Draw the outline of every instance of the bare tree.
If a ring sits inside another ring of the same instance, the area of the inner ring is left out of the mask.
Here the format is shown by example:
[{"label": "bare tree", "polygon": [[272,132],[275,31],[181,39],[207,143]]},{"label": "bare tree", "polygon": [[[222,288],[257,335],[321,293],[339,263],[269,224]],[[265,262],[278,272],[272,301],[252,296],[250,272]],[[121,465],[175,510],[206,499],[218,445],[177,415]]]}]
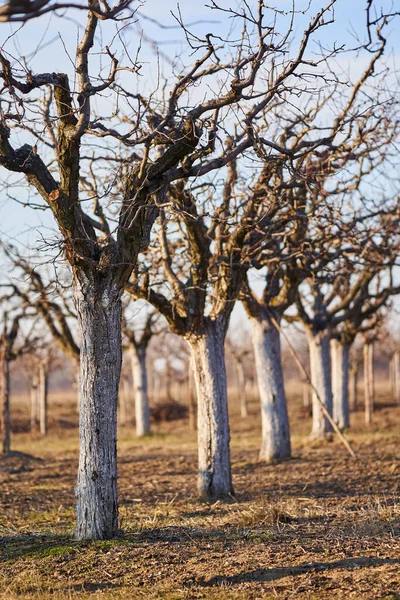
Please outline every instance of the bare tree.
[{"label": "bare tree", "polygon": [[[305,32],[296,55],[285,57],[292,25],[279,42],[273,26],[264,24],[264,3],[258,0],[256,14],[247,8],[242,12],[228,11],[233,18],[242,20],[245,26],[241,44],[234,39],[225,43],[227,62],[220,61],[211,33],[203,39],[188,34],[187,41],[200,58],[167,87],[170,97],[162,104],[154,97],[131,93],[124,82],[117,80],[122,68],[114,52],[107,45],[105,53],[111,65],[109,75],[100,74],[96,83],[89,67],[93,63],[91,52],[96,43],[96,33],[101,15],[91,1],[85,30],[76,48],[74,72],[71,77],[63,72],[36,74],[12,59],[3,47],[0,57],[4,85],[2,118],[0,128],[0,164],[9,171],[24,175],[29,185],[51,210],[61,236],[63,249],[72,268],[75,306],[81,333],[80,369],[80,457],[78,473],[76,538],[81,539],[109,538],[116,534],[118,522],[116,439],[116,409],[122,356],[121,337],[121,295],[135,265],[140,250],[145,248],[157,211],[155,204],[162,206],[169,182],[200,176],[225,165],[242,152],[259,144],[274,148],[273,141],[255,139],[253,124],[263,109],[306,61],[305,54],[310,37],[326,22],[330,22],[335,0],[330,1],[312,20]],[[237,104],[243,104],[243,126],[232,147],[213,159],[209,156],[216,148],[216,126],[223,113],[227,126]],[[223,89],[214,96],[188,106],[187,91],[190,85],[206,85],[219,72],[226,77]],[[114,148],[131,148],[129,155],[121,162],[119,150],[87,155],[85,144],[91,135],[114,141]],[[105,118],[94,114],[91,100],[106,90],[114,94],[116,106]],[[268,75],[269,85],[265,86],[263,66],[278,56],[281,60]],[[197,147],[207,119],[213,124],[205,146]],[[15,147],[18,130],[33,138],[33,143]],[[29,121],[28,105],[35,105],[44,122]],[[139,67],[136,59],[125,69],[135,83]],[[88,213],[84,191],[94,200],[93,216]],[[107,208],[100,200],[104,197],[113,204]],[[110,177],[107,182],[104,174],[109,164]],[[117,3],[115,10],[125,7]],[[76,87],[71,86],[76,75]]]},{"label": "bare tree", "polygon": [[86,4],[75,2],[53,2],[50,0],[11,0],[3,5],[0,9],[0,22],[11,22],[9,23],[19,22],[24,23],[28,21],[39,17],[48,13],[66,9],[89,10],[100,20],[115,19],[124,10],[128,8],[132,4],[132,0],[121,0],[112,8],[103,0],[91,0]]},{"label": "bare tree", "polygon": [[240,407],[240,413],[242,418],[248,417],[247,379],[246,367],[249,358],[252,354],[251,347],[245,330],[236,328],[235,329],[235,336],[231,333],[227,339],[227,344],[228,351],[233,360],[236,376],[236,383],[237,391]]},{"label": "bare tree", "polygon": [[148,391],[146,356],[149,343],[155,333],[154,328],[156,317],[154,312],[150,312],[147,316],[142,330],[138,332],[129,327],[127,319],[124,319],[123,331],[129,343],[129,350],[131,365],[134,391],[135,409],[136,435],[140,437],[150,434],[150,411]]},{"label": "bare tree", "polygon": [[10,305],[11,296],[5,296],[1,298],[2,318],[2,323],[0,333],[0,399],[1,413],[2,453],[9,454],[10,450],[11,429],[10,410],[10,363],[26,353],[30,352],[35,344],[34,329],[34,322],[22,336],[17,345],[17,340],[22,319],[29,316],[25,307],[21,310]]}]

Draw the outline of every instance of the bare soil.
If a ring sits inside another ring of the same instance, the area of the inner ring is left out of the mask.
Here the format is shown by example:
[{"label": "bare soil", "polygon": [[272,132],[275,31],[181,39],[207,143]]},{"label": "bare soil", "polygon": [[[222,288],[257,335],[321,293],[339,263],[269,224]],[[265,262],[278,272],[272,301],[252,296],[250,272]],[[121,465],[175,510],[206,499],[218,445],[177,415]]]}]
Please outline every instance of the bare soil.
[{"label": "bare soil", "polygon": [[311,422],[303,410],[294,385],[289,396],[293,441],[293,459],[279,464],[259,463],[260,423],[257,401],[251,402],[249,419],[240,419],[234,396],[231,403],[233,477],[236,494],[229,502],[204,503],[196,498],[196,434],[188,432],[187,419],[153,424],[154,434],[143,440],[135,439],[133,427],[119,428],[119,470],[121,535],[116,540],[92,543],[78,543],[73,540],[74,514],[74,489],[77,464],[77,418],[73,401],[53,394],[50,405],[50,431],[46,438],[28,432],[28,411],[22,399],[14,400],[12,456],[0,459],[0,598],[130,598],[179,600],[204,598],[233,599],[393,599],[400,598],[400,463],[399,459],[400,407],[391,405],[384,393],[379,397],[372,427],[364,426],[362,411],[352,414],[352,429],[347,436],[358,456],[354,461],[339,441],[311,443],[307,437]]}]

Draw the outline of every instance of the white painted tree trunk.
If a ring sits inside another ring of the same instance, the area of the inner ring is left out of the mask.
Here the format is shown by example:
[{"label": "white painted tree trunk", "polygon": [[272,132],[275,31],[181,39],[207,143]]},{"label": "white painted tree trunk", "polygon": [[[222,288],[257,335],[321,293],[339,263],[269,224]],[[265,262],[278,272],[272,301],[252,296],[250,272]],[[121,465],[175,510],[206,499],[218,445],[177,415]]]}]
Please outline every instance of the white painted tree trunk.
[{"label": "white painted tree trunk", "polygon": [[131,345],[130,350],[134,391],[135,407],[136,433],[137,437],[142,437],[150,433],[150,413],[148,393],[146,361],[146,348],[141,345]]},{"label": "white painted tree trunk", "polygon": [[39,422],[39,381],[37,376],[33,376],[31,384],[31,390],[30,388],[31,396],[31,424],[30,422],[31,431],[35,431]]},{"label": "white painted tree trunk", "polygon": [[395,401],[400,404],[400,352],[396,351],[394,354],[393,359],[393,369],[394,389],[394,393]]},{"label": "white painted tree trunk", "polygon": [[260,318],[250,318],[252,328],[256,370],[261,406],[262,441],[260,452],[260,459],[267,461],[291,457],[290,432],[282,368],[280,338],[280,333],[267,316]]},{"label": "white painted tree trunk", "polygon": [[214,321],[207,321],[202,335],[196,337],[192,336],[189,340],[192,356],[192,363],[197,391],[198,417],[198,458],[199,462],[198,481],[198,489],[201,496],[207,498],[227,497],[233,493],[230,459],[230,437],[227,402],[227,389],[224,350],[225,333],[219,323]]},{"label": "white painted tree trunk", "polygon": [[312,414],[312,406],[311,399],[310,386],[308,381],[303,381],[302,387],[303,389],[303,406],[306,410],[306,412],[310,417]]},{"label": "white painted tree trunk", "polygon": [[331,339],[332,376],[333,406],[333,418],[341,431],[348,428],[350,424],[349,419],[349,351],[350,349],[349,344],[344,344],[336,339]]},{"label": "white painted tree trunk", "polygon": [[358,373],[359,369],[357,364],[351,366],[349,376],[349,402],[351,411],[356,411],[358,402]]},{"label": "white painted tree trunk", "polygon": [[77,506],[77,519],[75,536],[78,540],[89,539],[108,539],[117,535],[118,525],[117,465],[117,403],[122,357],[121,322],[121,295],[118,289],[101,281],[81,284],[75,280],[74,296],[81,336],[80,375],[80,402],[79,421],[80,449],[78,475],[76,490]]},{"label": "white painted tree trunk", "polygon": [[129,380],[125,378],[121,385],[120,383],[119,395],[118,414],[119,425],[123,426],[127,425],[131,420],[130,402],[131,388]]},{"label": "white painted tree trunk", "polygon": [[191,359],[188,363],[187,391],[188,401],[189,425],[190,431],[196,431],[197,411],[195,392],[193,382],[194,384],[194,377]]},{"label": "white painted tree trunk", "polygon": [[309,346],[310,359],[311,381],[313,386],[312,403],[312,430],[310,436],[311,438],[320,439],[324,438],[332,430],[328,420],[324,415],[317,397],[317,392],[321,401],[330,415],[332,415],[332,407],[333,403],[332,398],[331,373],[330,340],[330,331],[326,329],[322,331],[314,332],[308,329],[307,334]]},{"label": "white painted tree trunk", "polygon": [[363,348],[364,360],[364,388],[365,410],[365,423],[369,425],[372,423],[372,416],[374,408],[375,393],[374,386],[373,355],[373,343],[365,343]]},{"label": "white painted tree trunk", "polygon": [[45,436],[47,433],[48,411],[47,413],[48,405],[48,376],[47,369],[45,364],[41,363],[39,369],[39,413],[40,433]]},{"label": "white painted tree trunk", "polygon": [[154,379],[153,394],[154,394],[153,398],[154,404],[158,404],[161,402],[162,382],[162,377],[160,373],[155,371],[153,367],[153,375]]},{"label": "white painted tree trunk", "polygon": [[1,441],[2,445],[2,454],[10,454],[11,429],[10,412],[10,375],[9,362],[2,352],[1,354],[0,359],[0,385],[1,409],[1,429],[2,437]]},{"label": "white painted tree trunk", "polygon": [[242,418],[246,418],[248,415],[247,399],[246,388],[246,382],[244,366],[240,359],[235,360],[236,366],[237,382],[239,399],[240,403],[240,412]]}]

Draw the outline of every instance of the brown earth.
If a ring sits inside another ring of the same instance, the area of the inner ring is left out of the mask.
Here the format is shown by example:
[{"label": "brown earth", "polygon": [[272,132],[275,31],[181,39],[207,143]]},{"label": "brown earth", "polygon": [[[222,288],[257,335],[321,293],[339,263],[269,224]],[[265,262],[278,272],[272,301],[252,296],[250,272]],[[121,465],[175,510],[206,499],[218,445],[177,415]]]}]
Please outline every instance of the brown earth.
[{"label": "brown earth", "polygon": [[330,443],[310,443],[307,437],[311,422],[304,416],[295,386],[291,386],[290,407],[293,438],[293,460],[271,465],[258,462],[259,416],[256,400],[250,404],[250,418],[240,419],[234,398],[231,407],[233,477],[236,494],[229,502],[203,503],[196,498],[196,436],[188,431],[187,420],[154,424],[154,434],[145,440],[136,440],[132,427],[120,428],[119,455],[121,536],[108,542],[78,543],[72,539],[74,520],[74,487],[77,464],[77,420],[73,403],[53,394],[50,405],[50,432],[46,438],[26,432],[28,411],[22,400],[14,400],[12,456],[0,459],[0,598],[130,598],[178,600],[203,598],[222,599],[391,599],[400,598],[400,464],[399,460],[400,406],[391,406],[384,394],[380,396],[372,427],[364,426],[362,411],[352,414],[352,429],[347,436],[358,456],[354,461],[336,438]]}]

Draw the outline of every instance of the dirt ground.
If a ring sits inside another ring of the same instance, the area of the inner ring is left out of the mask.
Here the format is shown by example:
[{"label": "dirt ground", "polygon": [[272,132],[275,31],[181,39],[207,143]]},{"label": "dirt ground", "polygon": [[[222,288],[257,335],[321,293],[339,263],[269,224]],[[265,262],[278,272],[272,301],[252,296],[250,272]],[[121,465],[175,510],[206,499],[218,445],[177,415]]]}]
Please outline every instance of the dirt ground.
[{"label": "dirt ground", "polygon": [[348,438],[358,456],[354,461],[337,439],[322,443],[309,443],[310,418],[305,417],[294,385],[289,396],[293,443],[293,460],[271,465],[259,463],[260,421],[256,399],[250,404],[250,418],[240,419],[234,398],[231,408],[233,480],[237,495],[228,502],[204,503],[196,499],[196,441],[185,420],[155,424],[153,436],[138,441],[131,426],[119,429],[120,538],[108,542],[76,543],[72,537],[74,522],[74,489],[77,464],[77,418],[73,403],[53,394],[50,404],[50,433],[45,439],[26,431],[28,410],[23,400],[14,400],[12,456],[0,460],[0,598],[65,598],[220,599],[391,599],[400,598],[400,451],[400,407],[389,405],[386,394],[380,395],[372,427],[365,428],[362,411],[354,413]]}]

